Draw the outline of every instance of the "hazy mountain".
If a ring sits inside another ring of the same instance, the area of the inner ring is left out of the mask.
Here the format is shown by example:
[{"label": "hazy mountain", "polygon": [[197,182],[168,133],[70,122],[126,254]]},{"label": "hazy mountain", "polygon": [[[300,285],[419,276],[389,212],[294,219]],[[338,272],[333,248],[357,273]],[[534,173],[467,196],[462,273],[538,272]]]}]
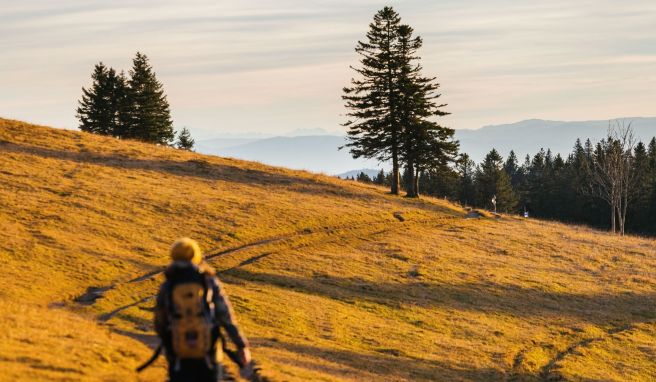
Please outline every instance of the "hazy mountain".
[{"label": "hazy mountain", "polygon": [[253,141],[230,147],[217,148],[197,147],[199,152],[256,161],[262,162],[267,164],[295,169],[304,169],[316,172],[321,172],[332,175],[343,173],[358,168],[373,168],[380,167],[376,161],[366,160],[356,160],[352,158],[347,149],[339,150],[337,148],[345,144],[345,137],[330,135],[317,135],[315,136],[276,137]]},{"label": "hazy mountain", "polygon": [[[461,146],[460,150],[467,153],[477,162],[481,161],[487,152],[495,147],[504,158],[513,149],[521,161],[526,154],[533,155],[542,148],[549,148],[554,152],[566,156],[571,152],[577,138],[584,140],[589,138],[594,142],[606,137],[608,127],[608,121],[590,121],[570,122],[538,120],[534,119],[510,124],[488,126],[474,130],[456,130],[456,138],[460,140]],[[656,118],[624,118],[625,123],[631,122],[638,138],[646,142],[656,135]]]},{"label": "hazy mountain", "polygon": [[[282,136],[259,139],[251,137],[228,137],[198,142],[196,148],[198,152],[258,161],[268,164],[298,169],[304,169],[333,175],[337,174],[344,175],[350,171],[363,171],[353,169],[369,169],[375,173],[382,167],[387,170],[390,166],[384,166],[373,160],[354,160],[346,150],[337,151],[345,142],[344,137],[336,135],[309,135],[307,136]],[[488,151],[495,147],[504,157],[514,149],[521,162],[526,154],[533,155],[542,148],[551,148],[552,152],[565,156],[570,153],[577,138],[598,141],[606,135],[609,121],[592,121],[570,122],[537,120],[533,119],[510,124],[488,126],[474,130],[456,130],[456,138],[460,140],[462,152],[468,153],[476,162],[480,162]],[[625,118],[627,122],[632,121],[637,137],[646,143],[656,135],[656,118]]]},{"label": "hazy mountain", "polygon": [[305,129],[296,129],[282,135],[291,137],[306,136],[315,136],[320,135],[318,136],[331,135],[340,135],[337,133],[331,132],[325,129],[319,128],[309,128]]},{"label": "hazy mountain", "polygon": [[195,146],[195,150],[200,153],[213,154],[220,155],[221,150],[225,148],[231,147],[238,146],[260,140],[262,140],[257,138],[216,138],[214,139],[204,140],[196,142]]}]

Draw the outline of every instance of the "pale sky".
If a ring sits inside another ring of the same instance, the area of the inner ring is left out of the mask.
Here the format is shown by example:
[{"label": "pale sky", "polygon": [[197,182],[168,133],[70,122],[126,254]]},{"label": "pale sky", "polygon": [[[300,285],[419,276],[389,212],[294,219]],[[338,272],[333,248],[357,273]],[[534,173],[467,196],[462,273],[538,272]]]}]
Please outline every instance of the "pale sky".
[{"label": "pale sky", "polygon": [[88,86],[93,65],[100,61],[119,70],[128,70],[136,50],[148,55],[168,96],[176,127],[188,126],[198,140],[228,133],[259,132],[277,135],[291,130],[320,128],[341,132],[344,112],[341,91],[353,74],[349,67],[359,60],[353,49],[358,39],[363,39],[374,13],[385,5],[392,5],[425,41],[421,54],[426,75],[437,75],[450,116],[441,120],[450,127],[466,129],[533,118],[560,120],[591,120],[656,115],[656,0],[508,0],[314,1],[298,0],[262,1],[64,1],[0,0],[0,116],[58,127],[76,128],[75,109],[83,86]]}]

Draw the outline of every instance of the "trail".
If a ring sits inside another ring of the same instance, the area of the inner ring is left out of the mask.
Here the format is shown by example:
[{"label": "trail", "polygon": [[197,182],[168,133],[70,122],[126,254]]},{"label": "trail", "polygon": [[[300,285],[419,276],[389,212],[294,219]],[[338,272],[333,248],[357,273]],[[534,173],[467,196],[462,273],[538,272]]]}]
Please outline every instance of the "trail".
[{"label": "trail", "polygon": [[[75,298],[75,302],[82,305],[92,305],[99,299],[103,298],[105,293],[126,284],[136,283],[148,280],[158,276],[164,272],[166,268],[162,267],[155,270],[127,281],[128,282],[120,282],[104,287],[89,287],[85,293]],[[266,245],[274,242],[281,241],[294,235],[281,235],[273,237],[259,240],[211,253],[204,258],[208,260],[242,251],[247,249]],[[100,322],[107,322],[121,312],[131,307],[136,306],[154,299],[157,295],[151,295],[125,305],[121,306],[109,312],[101,314],[97,317]],[[241,266],[252,263],[269,254],[259,256],[255,259],[250,259],[242,262],[237,266]]]},{"label": "trail", "polygon": [[97,319],[101,322],[106,322],[108,321],[119,313],[131,307],[139,305],[143,303],[154,299],[157,295],[152,295],[143,298],[134,302],[121,307],[117,308],[110,312],[99,315]]},{"label": "trail", "polygon": [[[326,226],[318,228],[306,228],[293,233],[276,235],[260,239],[224,249],[212,249],[204,259],[209,260],[274,243],[293,239],[298,237],[314,235],[322,233],[332,236],[336,231],[345,230],[352,230],[375,227],[375,224],[385,222],[378,220],[354,224],[344,224],[332,226]],[[159,267],[142,275],[138,276],[126,281],[118,281],[113,284],[106,286],[90,286],[84,294],[75,298],[74,301],[83,305],[91,305],[97,300],[102,298],[104,293],[125,284],[137,283],[149,280],[156,277],[165,271],[167,267]],[[445,216],[437,218],[413,220],[417,223],[438,222],[458,219],[460,216]],[[250,264],[260,260],[270,255],[269,253],[243,262],[233,268]],[[379,230],[369,234],[373,236],[385,232],[385,230]],[[324,243],[334,242],[342,237],[338,236],[335,240],[324,240]],[[401,224],[404,222],[390,220],[390,224]],[[395,219],[396,212],[390,215]],[[300,246],[310,245],[309,243]]]},{"label": "trail", "polygon": [[[290,235],[284,235],[272,237],[248,243],[215,252],[210,252],[210,254],[205,256],[205,260],[209,260],[221,256],[227,255],[251,248],[261,246],[286,239],[294,236],[294,234]],[[164,272],[167,267],[162,267],[132,279],[127,282],[129,283],[137,283],[151,279]]]},{"label": "trail", "polygon": [[[243,260],[231,267],[220,270],[219,274],[241,267],[252,264],[276,254],[283,250],[295,250],[315,245],[318,240],[323,244],[337,243],[347,236],[368,237],[374,237],[396,227],[401,228],[405,223],[391,213],[389,221],[379,219],[355,224],[351,223],[315,228],[307,228],[288,234],[281,234],[263,238],[228,248],[209,251],[205,257],[208,261],[257,248],[261,248],[274,243],[285,242],[290,242],[289,246],[274,252],[267,252],[256,254]],[[108,286],[100,287],[89,287],[85,293],[74,299],[77,304],[91,306],[104,297],[106,292],[120,287],[147,281],[159,276],[165,271],[166,267],[159,267],[126,281],[118,281]],[[121,313],[128,309],[156,299],[156,294],[152,294],[98,315],[97,320],[102,323],[106,323]],[[318,323],[321,336],[325,338],[331,338],[333,329],[329,317],[321,317]],[[462,217],[455,215],[435,218],[421,219],[412,219],[416,223],[420,224],[433,223],[442,223]],[[140,340],[144,337],[143,343],[152,347],[153,342],[151,337],[132,333],[130,337]],[[293,239],[315,235],[313,240],[299,242],[291,246]],[[128,335],[127,331],[123,330],[117,334]],[[385,224],[386,228],[381,230],[380,224]]]},{"label": "trail", "polygon": [[546,382],[565,381],[565,379],[555,370],[559,362],[578,351],[579,349],[587,347],[594,343],[604,340],[617,334],[629,331],[635,329],[635,324],[626,324],[621,326],[609,329],[603,336],[584,339],[574,343],[563,351],[557,353],[540,371],[540,377],[542,381]]},{"label": "trail", "polygon": [[[633,330],[636,326],[636,323],[623,325],[606,330],[604,334],[600,336],[581,339],[572,342],[566,349],[556,352],[545,365],[540,368],[538,373],[535,379],[544,382],[554,382],[567,381],[557,370],[559,362],[563,361],[567,357],[577,353],[580,349],[588,347],[593,344],[604,340],[615,335]],[[530,347],[521,350],[515,355],[512,366],[506,377],[506,381],[510,382],[518,380],[523,380],[521,368],[526,352],[536,347]],[[545,349],[547,345],[538,346]]]},{"label": "trail", "polygon": [[[204,258],[209,261],[221,257],[231,255],[243,251],[265,246],[269,244],[285,241],[304,236],[316,235],[322,233],[332,236],[337,231],[359,229],[363,227],[371,227],[380,222],[379,220],[371,222],[366,222],[359,224],[346,224],[331,226],[326,226],[319,228],[307,228],[288,234],[281,234],[256,240],[225,249],[212,250]],[[163,273],[167,267],[159,267],[144,274],[125,281],[118,281],[113,284],[106,286],[95,286],[89,287],[85,293],[75,298],[74,301],[81,305],[92,305],[98,300],[103,298],[105,293],[111,290],[121,287],[122,285],[138,283],[152,279]],[[151,300],[156,296],[152,295],[117,308],[110,312],[104,313],[97,317],[102,322],[106,322],[121,312],[129,308]],[[273,254],[271,253],[263,253],[245,260],[233,267],[220,271],[223,272],[239,267],[254,263]],[[310,243],[301,243],[299,247],[310,245]],[[324,242],[329,242],[329,240],[324,240]]]}]

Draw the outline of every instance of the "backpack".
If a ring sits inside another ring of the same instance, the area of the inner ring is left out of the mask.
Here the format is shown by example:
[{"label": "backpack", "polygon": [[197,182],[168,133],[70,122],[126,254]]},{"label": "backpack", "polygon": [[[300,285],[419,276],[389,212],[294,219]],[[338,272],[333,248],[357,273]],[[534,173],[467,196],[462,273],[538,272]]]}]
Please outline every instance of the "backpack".
[{"label": "backpack", "polygon": [[171,349],[177,359],[207,359],[214,346],[215,341],[213,334],[216,328],[213,315],[213,291],[204,274],[200,273],[196,267],[182,267],[172,274],[168,300],[168,319],[171,338]]}]

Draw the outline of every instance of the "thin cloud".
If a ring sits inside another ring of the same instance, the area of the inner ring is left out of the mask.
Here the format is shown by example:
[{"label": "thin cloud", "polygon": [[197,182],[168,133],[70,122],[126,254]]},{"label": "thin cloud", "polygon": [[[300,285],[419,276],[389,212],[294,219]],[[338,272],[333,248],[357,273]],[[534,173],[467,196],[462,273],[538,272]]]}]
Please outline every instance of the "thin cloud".
[{"label": "thin cloud", "polygon": [[[353,74],[348,67],[359,59],[353,50],[357,39],[363,39],[374,12],[381,7],[379,1],[195,1],[182,3],[171,1],[70,1],[62,5],[48,1],[0,2],[0,46],[4,52],[0,65],[0,114],[57,126],[75,127],[74,110],[81,86],[87,86],[93,64],[99,61],[126,71],[137,49],[149,55],[170,99],[176,124],[209,135],[236,129],[274,133],[301,128],[337,129],[344,112],[339,92]],[[456,128],[469,128],[527,118],[572,119],[596,119],[653,114],[649,100],[656,99],[656,3],[648,0],[587,0],[573,1],[441,0],[391,1],[403,18],[424,38],[423,63],[427,74],[438,76],[451,115],[443,121]]]}]

